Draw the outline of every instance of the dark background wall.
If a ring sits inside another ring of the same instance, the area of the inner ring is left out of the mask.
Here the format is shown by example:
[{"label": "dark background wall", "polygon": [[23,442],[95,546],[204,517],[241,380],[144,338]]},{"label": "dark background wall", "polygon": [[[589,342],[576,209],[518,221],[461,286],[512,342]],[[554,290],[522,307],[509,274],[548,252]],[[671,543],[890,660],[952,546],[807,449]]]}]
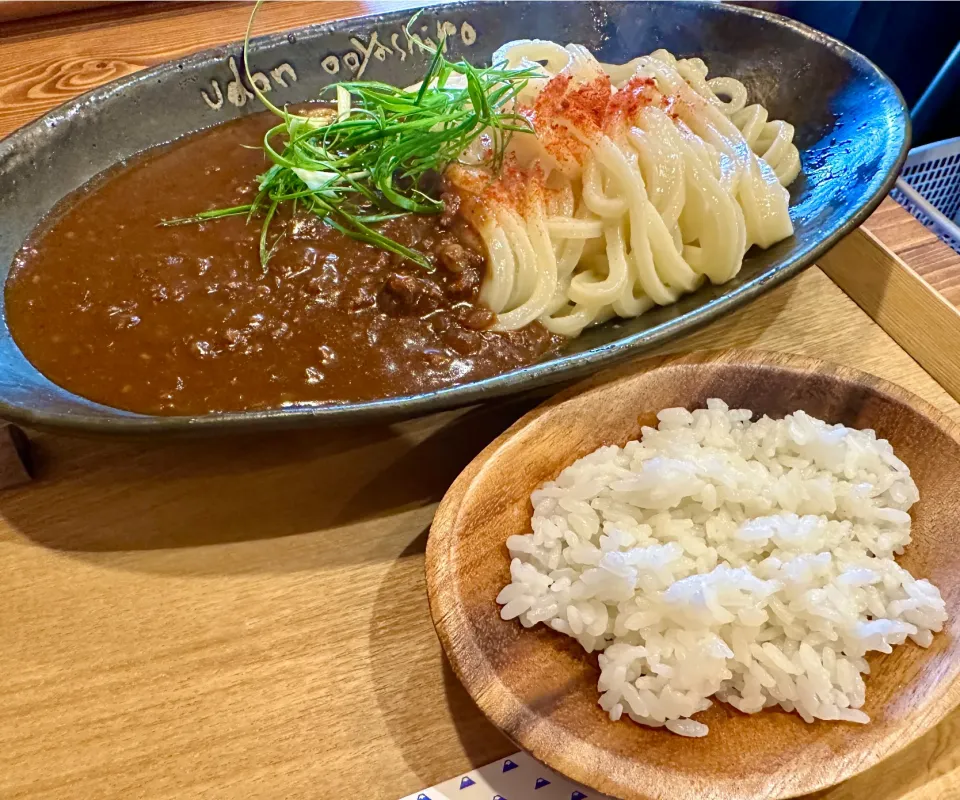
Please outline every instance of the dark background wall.
[{"label": "dark background wall", "polygon": [[[797,20],[837,38],[866,55],[892,78],[900,89],[909,107],[913,108],[960,40],[960,2],[746,2],[742,4],[767,9]],[[960,63],[957,63],[934,112],[924,115],[924,125],[915,131],[914,145],[960,136]]]}]

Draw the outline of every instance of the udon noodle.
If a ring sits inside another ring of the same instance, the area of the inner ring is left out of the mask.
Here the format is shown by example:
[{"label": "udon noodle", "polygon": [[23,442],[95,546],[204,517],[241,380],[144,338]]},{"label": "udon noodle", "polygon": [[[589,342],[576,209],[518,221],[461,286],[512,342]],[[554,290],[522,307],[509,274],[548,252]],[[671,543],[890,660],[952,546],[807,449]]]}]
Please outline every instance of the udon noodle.
[{"label": "udon noodle", "polygon": [[535,133],[514,133],[502,169],[495,175],[481,164],[490,141],[483,138],[446,173],[464,197],[463,210],[485,242],[490,262],[481,297],[497,315],[497,329],[513,331],[539,319],[553,333],[576,337],[585,327],[615,317],[636,317],[655,305],[668,305],[706,280],[721,284],[736,276],[750,246],[768,247],[792,234],[786,188],[799,172],[800,162],[790,123],[768,119],[767,111],[758,104],[748,105],[746,87],[730,77],[707,79],[707,66],[699,58],[679,60],[663,49],[621,65],[601,64],[584,46],[526,39],[504,45],[492,60],[510,67],[536,67],[539,76],[529,82],[512,110],[526,118]]}]

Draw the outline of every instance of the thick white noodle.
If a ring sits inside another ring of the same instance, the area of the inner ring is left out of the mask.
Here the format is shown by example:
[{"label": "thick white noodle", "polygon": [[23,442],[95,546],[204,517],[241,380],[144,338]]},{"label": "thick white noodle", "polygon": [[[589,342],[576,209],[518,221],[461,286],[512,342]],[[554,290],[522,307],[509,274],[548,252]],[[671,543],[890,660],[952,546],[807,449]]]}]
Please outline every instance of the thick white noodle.
[{"label": "thick white noodle", "polygon": [[[551,119],[550,124],[564,126],[583,144],[585,156],[578,161],[553,155],[535,134],[516,133],[510,143],[511,154],[531,178],[528,196],[521,209],[504,203],[480,201],[469,214],[486,245],[490,262],[480,298],[497,314],[496,330],[514,330],[539,319],[553,333],[575,337],[586,327],[614,317],[634,317],[657,305],[667,305],[707,280],[720,284],[736,276],[750,246],[768,247],[792,234],[786,187],[799,175],[800,160],[790,123],[770,119],[761,104],[749,104],[745,86],[729,76],[709,79],[707,67],[701,59],[679,60],[663,49],[621,65],[600,64],[584,46],[524,39],[504,45],[494,54],[493,63],[534,69],[536,73],[517,101],[531,107],[552,77],[569,74],[572,87],[586,85],[607,73],[614,93],[635,77],[650,79],[668,104],[645,104],[612,130],[584,130],[571,120]],[[466,166],[479,162],[478,151],[470,151],[461,160]]]}]

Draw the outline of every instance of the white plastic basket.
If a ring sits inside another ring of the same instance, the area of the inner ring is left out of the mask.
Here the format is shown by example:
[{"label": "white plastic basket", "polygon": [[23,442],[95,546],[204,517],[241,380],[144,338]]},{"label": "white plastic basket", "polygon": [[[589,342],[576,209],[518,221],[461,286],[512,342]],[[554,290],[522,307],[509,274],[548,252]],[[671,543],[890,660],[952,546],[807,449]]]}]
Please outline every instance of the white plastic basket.
[{"label": "white plastic basket", "polygon": [[891,194],[902,206],[960,254],[960,228],[957,224],[960,219],[960,137],[916,148],[910,151],[902,171]]}]

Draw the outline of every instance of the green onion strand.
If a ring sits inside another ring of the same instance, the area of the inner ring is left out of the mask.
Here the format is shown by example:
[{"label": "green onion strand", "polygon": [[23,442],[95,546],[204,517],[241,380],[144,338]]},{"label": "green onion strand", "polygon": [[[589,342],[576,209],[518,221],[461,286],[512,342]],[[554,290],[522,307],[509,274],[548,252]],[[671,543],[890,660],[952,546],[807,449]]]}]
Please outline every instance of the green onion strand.
[{"label": "green onion strand", "polygon": [[485,131],[490,135],[492,150],[486,164],[499,171],[512,134],[531,131],[524,117],[507,110],[537,71],[533,69],[477,68],[462,60],[453,63],[444,57],[445,39],[433,49],[409,32],[420,11],[404,27],[409,40],[432,56],[423,81],[414,92],[376,81],[345,81],[324,88],[320,95],[350,96],[350,111],[327,120],[293,114],[272,104],[252,79],[249,66],[249,42],[256,13],[263,1],[258,0],[247,26],[243,49],[245,74],[257,98],[283,121],[266,132],[261,146],[272,165],[259,179],[259,192],[249,205],[206,211],[162,224],[180,224],[240,215],[261,216],[260,257],[264,270],[282,237],[270,241],[270,227],[283,203],[311,212],[344,235],[391,252],[428,270],[434,269],[424,254],[383,235],[373,225],[411,213],[434,214],[444,211],[444,203],[432,194],[437,176]]}]

